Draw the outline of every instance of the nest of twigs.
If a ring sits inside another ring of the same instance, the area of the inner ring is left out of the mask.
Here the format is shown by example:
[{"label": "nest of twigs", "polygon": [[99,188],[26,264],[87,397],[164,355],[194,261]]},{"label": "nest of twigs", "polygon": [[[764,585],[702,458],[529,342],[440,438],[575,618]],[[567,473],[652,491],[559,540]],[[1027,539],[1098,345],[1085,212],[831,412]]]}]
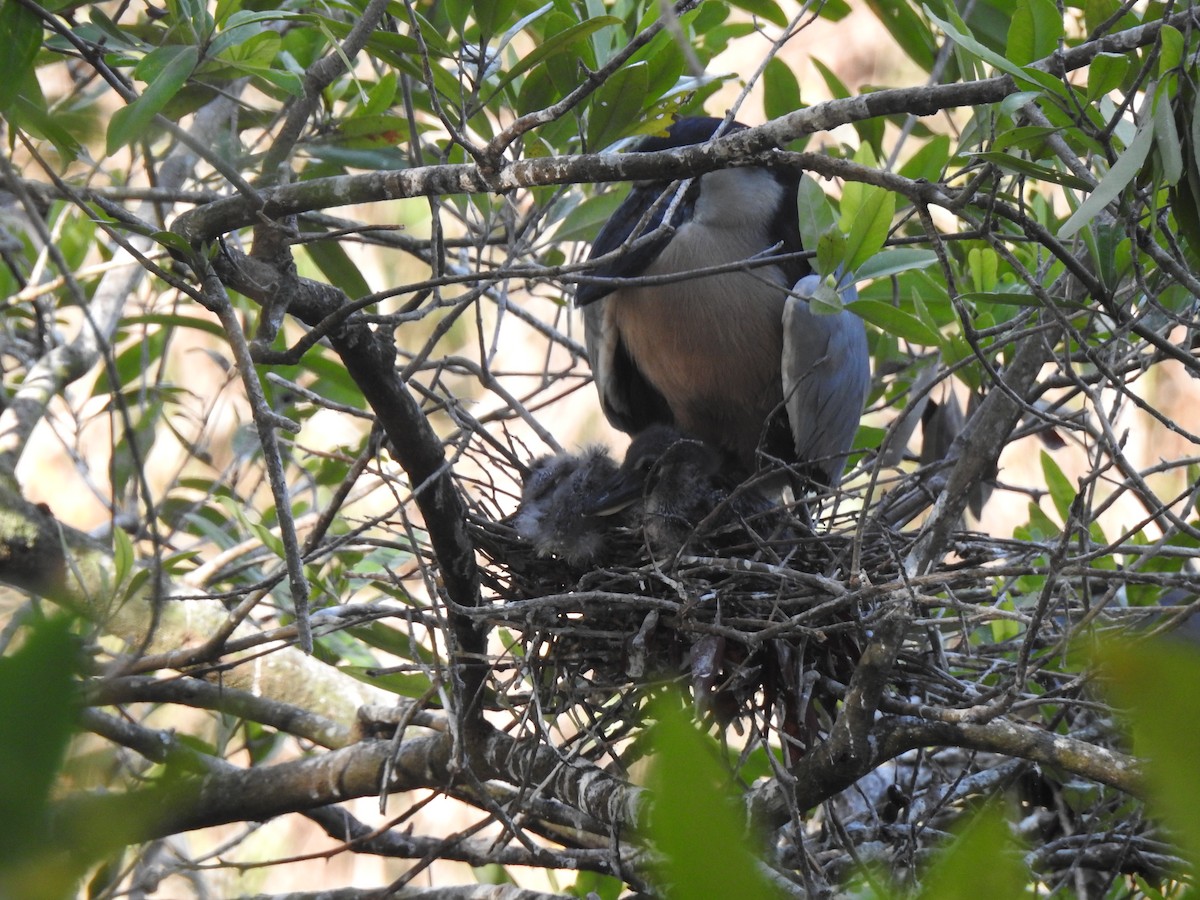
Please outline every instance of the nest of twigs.
[{"label": "nest of twigs", "polygon": [[771,510],[769,523],[738,521],[696,533],[678,553],[653,553],[637,520],[609,532],[602,557],[584,566],[553,556],[540,556],[505,523],[476,517],[472,522],[477,546],[487,559],[485,582],[496,598],[489,620],[513,639],[512,666],[497,666],[498,695],[511,705],[535,704],[539,714],[574,713],[604,745],[633,726],[639,704],[616,701],[643,696],[646,689],[674,681],[688,691],[698,711],[717,725],[781,743],[789,759],[797,757],[828,731],[840,692],[853,673],[876,609],[858,599],[862,583],[893,581],[908,541],[906,536],[876,532],[863,535],[853,514],[829,515],[812,526],[805,506]]}]

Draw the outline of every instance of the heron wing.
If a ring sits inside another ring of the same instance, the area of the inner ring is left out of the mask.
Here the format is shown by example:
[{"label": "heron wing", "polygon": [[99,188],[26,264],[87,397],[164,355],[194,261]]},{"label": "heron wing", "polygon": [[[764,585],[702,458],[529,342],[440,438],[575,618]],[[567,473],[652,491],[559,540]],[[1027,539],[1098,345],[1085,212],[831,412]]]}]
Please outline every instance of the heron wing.
[{"label": "heron wing", "polygon": [[[694,187],[676,203],[666,183],[636,184],[595,238],[588,259],[597,259],[622,248],[627,247],[612,259],[588,269],[586,274],[592,277],[610,279],[635,277],[643,273],[669,244],[675,228],[662,227],[667,211],[673,209],[671,225],[676,227],[690,215],[695,193]],[[578,283],[575,293],[575,306],[586,307],[614,291],[618,285],[601,281]]]},{"label": "heron wing", "polygon": [[799,461],[813,463],[825,474],[827,483],[834,484],[839,480],[860,419],[870,385],[869,355],[863,321],[848,309],[835,314],[814,313],[804,297],[791,295],[785,304],[782,373],[785,404]]}]

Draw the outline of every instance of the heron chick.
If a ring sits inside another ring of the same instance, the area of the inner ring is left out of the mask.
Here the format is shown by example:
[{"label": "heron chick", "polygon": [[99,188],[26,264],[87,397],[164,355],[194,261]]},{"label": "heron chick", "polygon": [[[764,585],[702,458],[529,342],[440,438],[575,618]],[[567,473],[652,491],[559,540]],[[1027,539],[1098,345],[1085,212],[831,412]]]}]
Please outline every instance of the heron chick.
[{"label": "heron chick", "polygon": [[534,460],[524,481],[520,505],[510,521],[518,535],[531,543],[540,557],[558,556],[573,566],[587,565],[595,561],[605,548],[609,533],[622,522],[621,517],[599,516],[587,512],[603,494],[606,485],[617,475],[618,467],[605,448],[592,445],[579,454],[559,453]]},{"label": "heron chick", "polygon": [[735,525],[745,525],[769,511],[783,511],[755,489],[740,487],[725,474],[725,461],[721,453],[708,443],[688,436],[672,426],[654,425],[646,429],[632,441],[621,466],[604,487],[591,510],[601,515],[624,509],[641,501],[640,511],[632,517],[640,520],[647,543],[657,556],[673,556],[701,539],[707,540]]}]

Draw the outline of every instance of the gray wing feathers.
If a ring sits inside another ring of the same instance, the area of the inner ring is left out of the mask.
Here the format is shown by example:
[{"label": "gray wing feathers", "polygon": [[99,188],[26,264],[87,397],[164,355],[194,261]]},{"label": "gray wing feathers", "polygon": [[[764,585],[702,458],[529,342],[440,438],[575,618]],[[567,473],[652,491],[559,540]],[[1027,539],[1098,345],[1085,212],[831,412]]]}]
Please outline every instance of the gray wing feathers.
[{"label": "gray wing feathers", "polygon": [[784,311],[784,341],[782,371],[785,404],[799,460],[813,462],[825,472],[831,485],[839,482],[870,386],[869,354],[863,321],[849,310],[830,315],[814,313],[803,297],[789,296]]}]

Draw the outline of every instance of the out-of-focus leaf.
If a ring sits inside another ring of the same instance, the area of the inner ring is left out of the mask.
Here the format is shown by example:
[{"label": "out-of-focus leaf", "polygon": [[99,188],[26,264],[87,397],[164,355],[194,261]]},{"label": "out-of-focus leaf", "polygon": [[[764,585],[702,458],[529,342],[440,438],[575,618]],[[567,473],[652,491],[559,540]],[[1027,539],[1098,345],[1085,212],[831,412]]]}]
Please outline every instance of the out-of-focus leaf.
[{"label": "out-of-focus leaf", "polygon": [[164,57],[168,57],[160,67],[156,66],[154,80],[148,84],[142,95],[126,106],[116,110],[111,119],[107,135],[106,150],[110,155],[120,148],[140,137],[153,119],[184,85],[194,69],[199,57],[197,48],[193,46],[176,46],[162,49]]},{"label": "out-of-focus leaf", "polygon": [[1200,780],[1195,777],[1195,752],[1200,743],[1200,696],[1194,688],[1200,681],[1200,659],[1194,646],[1182,646],[1166,641],[1142,644],[1113,641],[1103,645],[1099,657],[1106,685],[1132,726],[1134,754],[1147,760],[1144,777],[1152,805],[1184,850],[1184,856],[1195,865],[1200,858]]},{"label": "out-of-focus leaf", "polygon": [[915,179],[923,178],[931,182],[939,180],[950,158],[950,138],[945,135],[937,135],[924,145],[908,160],[899,168],[899,174],[906,178]]},{"label": "out-of-focus leaf", "polygon": [[0,741],[0,808],[6,811],[0,818],[0,886],[6,869],[21,863],[24,856],[42,849],[44,818],[51,787],[62,763],[79,708],[73,680],[78,667],[77,644],[64,617],[33,626],[24,645],[0,660],[0,729],[8,738]]},{"label": "out-of-focus leaf", "polygon": [[[584,41],[590,35],[604,27],[622,25],[621,20],[612,16],[599,16],[564,28],[538,44],[534,49],[510,68],[503,72],[495,88],[498,93],[514,79],[541,64],[549,58],[571,51],[576,43]],[[572,56],[572,60],[577,62],[578,56]]]},{"label": "out-of-focus leaf", "polygon": [[1089,64],[1087,94],[1089,100],[1094,100],[1118,88],[1124,80],[1130,69],[1131,59],[1123,54],[1101,53],[1095,56]]},{"label": "out-of-focus leaf", "polygon": [[626,192],[621,190],[610,190],[600,195],[586,199],[564,217],[555,234],[557,241],[590,240],[595,237],[599,229],[612,215],[625,197]]},{"label": "out-of-focus leaf", "polygon": [[1186,41],[1182,33],[1172,26],[1163,24],[1159,32],[1159,42],[1158,77],[1162,78],[1173,72],[1182,65],[1186,45]]},{"label": "out-of-focus leaf", "polygon": [[731,0],[731,4],[768,21],[777,26],[787,26],[788,17],[775,0]]},{"label": "out-of-focus leaf", "polygon": [[908,0],[867,0],[867,4],[884,25],[900,47],[924,71],[928,71],[934,64],[937,51],[937,45],[930,29]]},{"label": "out-of-focus leaf", "polygon": [[266,10],[262,11],[242,10],[230,16],[223,29],[206,47],[206,57],[218,57],[227,50],[252,38],[273,34],[278,40],[280,36],[277,32],[260,28],[262,23],[279,20],[305,21],[317,25],[318,17],[302,13],[284,10]]},{"label": "out-of-focus leaf", "polygon": [[801,108],[801,89],[797,78],[789,65],[776,55],[768,62],[764,75],[764,110],[768,119],[774,119]]},{"label": "out-of-focus leaf", "polygon": [[803,175],[800,180],[797,199],[799,227],[803,246],[808,249],[815,249],[822,235],[832,230],[836,224],[836,218],[832,206],[820,185],[808,175]]},{"label": "out-of-focus leaf", "polygon": [[26,84],[33,73],[34,61],[41,46],[42,36],[41,22],[34,13],[20,3],[9,0],[0,5],[0,46],[5,50],[0,55],[0,114],[6,114],[22,86]]},{"label": "out-of-focus leaf", "polygon": [[413,699],[420,699],[429,693],[431,681],[428,675],[416,673],[404,673],[392,672],[380,673],[371,667],[351,666],[340,666],[339,670],[359,680],[399,695]]},{"label": "out-of-focus leaf", "polygon": [[816,270],[820,272],[832,272],[844,262],[846,241],[842,232],[835,228],[822,233],[817,242],[817,261]]},{"label": "out-of-focus leaf", "polygon": [[1025,65],[1050,55],[1056,50],[1063,35],[1063,16],[1052,0],[1020,0],[1013,12],[1007,38],[1007,57],[1016,64]]},{"label": "out-of-focus leaf", "polygon": [[858,279],[864,280],[888,277],[910,270],[926,268],[937,263],[937,256],[933,251],[919,248],[894,248],[880,251],[866,261],[855,270]]},{"label": "out-of-focus leaf", "polygon": [[758,868],[747,841],[744,824],[729,791],[731,775],[720,764],[721,753],[715,742],[695,730],[677,699],[662,698],[651,708],[656,721],[651,739],[655,749],[649,782],[655,798],[650,837],[662,859],[661,868],[664,883],[671,885],[670,896],[682,900],[719,897],[752,900],[777,896]]},{"label": "out-of-focus leaf", "polygon": [[967,263],[974,290],[980,294],[994,290],[997,284],[998,276],[998,256],[994,250],[989,247],[974,247],[968,251]]},{"label": "out-of-focus leaf", "polygon": [[937,346],[940,340],[938,333],[932,330],[912,314],[879,301],[861,299],[845,305],[852,311],[868,322],[911,343],[927,346]]},{"label": "out-of-focus leaf", "polygon": [[1059,237],[1064,240],[1072,236],[1099,214],[1106,206],[1118,197],[1140,172],[1153,146],[1155,132],[1153,118],[1147,118],[1140,125],[1131,144],[1120,156],[1088,196],[1059,229]]},{"label": "out-of-focus leaf", "polygon": [[962,28],[935,15],[926,4],[923,9],[930,20],[940,28],[954,43],[979,59],[999,70],[1011,75],[1024,85],[1030,78],[1023,69],[1000,54],[987,47]]},{"label": "out-of-focus leaf", "polygon": [[594,152],[602,149],[624,135],[631,125],[638,121],[646,93],[649,73],[646,64],[641,63],[627,66],[615,72],[593,96],[589,105],[588,128],[588,149]]},{"label": "out-of-focus leaf", "polygon": [[1070,508],[1074,501],[1077,494],[1076,488],[1066,476],[1050,454],[1043,450],[1041,454],[1041,464],[1043,473],[1051,498],[1064,525],[1068,520]]},{"label": "out-of-focus leaf", "polygon": [[512,17],[517,6],[517,0],[477,0],[474,4],[474,17],[479,27],[482,38],[486,40],[500,32],[508,23]]},{"label": "out-of-focus leaf", "polygon": [[[852,271],[881,249],[887,238],[895,211],[895,195],[883,188],[859,183],[848,183],[844,189],[840,228],[847,233],[844,267]],[[865,166],[873,166],[875,161],[869,146],[863,145],[855,156],[855,161]]]},{"label": "out-of-focus leaf", "polygon": [[958,837],[936,857],[922,881],[921,900],[960,900],[968,890],[972,900],[1017,900],[1031,895],[1030,886],[1033,881],[1013,840],[1002,810],[995,805],[987,807],[975,816]]},{"label": "out-of-focus leaf", "polygon": [[1183,161],[1181,141],[1175,122],[1175,118],[1170,100],[1166,93],[1160,91],[1154,111],[1155,148],[1162,166],[1162,175],[1163,183],[1172,186],[1178,183],[1183,173]]},{"label": "out-of-focus leaf", "polygon": [[307,242],[303,248],[332,285],[339,288],[352,300],[371,294],[371,288],[357,266],[339,243],[332,241]]},{"label": "out-of-focus leaf", "polygon": [[579,898],[590,898],[595,897],[601,900],[617,900],[624,892],[624,882],[620,879],[614,877],[593,872],[580,872],[572,886],[566,890],[573,896]]}]

